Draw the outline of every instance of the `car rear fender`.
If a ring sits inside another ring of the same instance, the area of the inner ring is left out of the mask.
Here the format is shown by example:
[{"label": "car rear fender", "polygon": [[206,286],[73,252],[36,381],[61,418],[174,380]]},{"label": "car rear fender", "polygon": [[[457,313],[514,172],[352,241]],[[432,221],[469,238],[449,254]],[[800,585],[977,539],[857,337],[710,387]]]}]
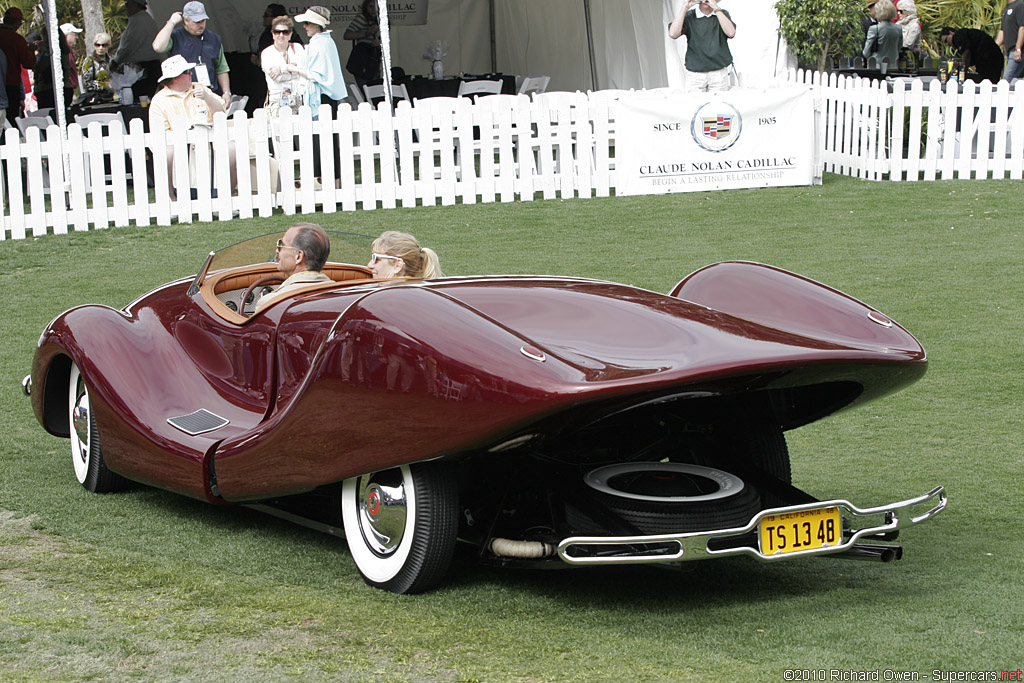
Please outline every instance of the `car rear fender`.
[{"label": "car rear fender", "polygon": [[670,295],[734,316],[776,329],[827,342],[884,353],[899,352],[922,362],[926,361],[925,351],[918,341],[906,330],[881,312],[850,296],[816,281],[775,267],[752,262],[731,261],[709,265],[687,276],[671,290]]}]

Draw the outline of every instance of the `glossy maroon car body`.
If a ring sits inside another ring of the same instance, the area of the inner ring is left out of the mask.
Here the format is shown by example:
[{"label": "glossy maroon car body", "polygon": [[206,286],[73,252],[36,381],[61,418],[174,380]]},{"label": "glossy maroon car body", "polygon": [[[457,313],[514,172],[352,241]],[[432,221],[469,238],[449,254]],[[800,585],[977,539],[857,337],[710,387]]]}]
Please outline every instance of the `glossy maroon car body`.
[{"label": "glossy maroon car body", "polygon": [[[414,463],[448,462],[458,469],[463,509],[490,510],[488,501],[473,503],[482,482],[501,477],[502,463],[547,463],[549,447],[559,454],[553,461],[573,460],[574,446],[612,428],[616,445],[601,456],[578,457],[577,470],[608,461],[648,460],[654,456],[628,453],[627,442],[645,443],[646,426],[669,415],[691,415],[671,440],[678,445],[702,429],[745,419],[787,430],[900,389],[925,373],[926,352],[912,335],[879,312],[835,290],[767,265],[734,262],[711,265],[687,277],[667,295],[615,283],[565,277],[497,276],[390,282],[373,281],[364,267],[335,265],[336,283],[311,289],[247,318],[226,307],[221,297],[274,270],[273,264],[213,270],[160,287],[120,310],[98,305],[77,306],[56,318],[41,335],[32,372],[32,402],[38,420],[52,435],[69,437],[68,375],[73,362],[85,380],[106,467],[118,476],[217,503],[260,502],[316,490],[354,477]],[[189,435],[170,420],[202,409],[227,421],[222,427]],[[494,533],[464,528],[458,533],[486,549]],[[788,483],[788,457],[772,474]]]}]

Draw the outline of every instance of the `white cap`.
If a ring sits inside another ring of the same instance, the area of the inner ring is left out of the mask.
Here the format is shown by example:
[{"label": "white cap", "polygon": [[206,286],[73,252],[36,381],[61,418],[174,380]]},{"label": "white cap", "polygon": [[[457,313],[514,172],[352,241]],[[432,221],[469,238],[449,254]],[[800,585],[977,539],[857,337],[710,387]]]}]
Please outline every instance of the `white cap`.
[{"label": "white cap", "polygon": [[161,81],[175,78],[195,67],[196,63],[190,63],[182,55],[174,55],[164,60],[161,64]]},{"label": "white cap", "polygon": [[330,23],[330,16],[331,12],[328,8],[321,6],[311,6],[302,14],[295,16],[295,21],[302,23],[312,23],[324,28]]},{"label": "white cap", "polygon": [[75,27],[72,23],[65,23],[60,25],[60,29],[65,36],[71,33],[79,33],[83,32],[83,29]]}]

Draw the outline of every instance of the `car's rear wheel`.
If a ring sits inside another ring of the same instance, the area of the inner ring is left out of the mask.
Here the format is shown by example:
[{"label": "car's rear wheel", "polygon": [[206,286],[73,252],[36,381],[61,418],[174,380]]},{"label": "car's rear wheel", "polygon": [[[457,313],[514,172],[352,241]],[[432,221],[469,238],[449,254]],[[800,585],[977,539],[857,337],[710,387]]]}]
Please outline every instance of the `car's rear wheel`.
[{"label": "car's rear wheel", "polygon": [[396,593],[415,593],[430,589],[439,583],[447,571],[454,552],[458,526],[458,497],[455,481],[440,463],[417,463],[350,478],[344,482],[342,493],[342,516],[348,546],[359,571],[367,584]]},{"label": "car's rear wheel", "polygon": [[73,468],[77,479],[88,491],[95,493],[105,493],[123,490],[128,483],[124,478],[109,470],[104,463],[96,420],[92,410],[88,387],[77,365],[72,362],[69,380],[68,414]]}]

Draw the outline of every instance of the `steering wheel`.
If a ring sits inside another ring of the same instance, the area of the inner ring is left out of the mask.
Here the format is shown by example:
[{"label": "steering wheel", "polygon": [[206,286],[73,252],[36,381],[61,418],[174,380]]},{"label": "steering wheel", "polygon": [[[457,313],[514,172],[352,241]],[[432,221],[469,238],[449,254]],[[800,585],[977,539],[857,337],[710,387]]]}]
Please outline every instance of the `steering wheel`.
[{"label": "steering wheel", "polygon": [[247,288],[242,296],[241,301],[240,311],[245,315],[244,311],[247,303],[257,289],[264,286],[275,283],[280,283],[284,281],[285,277],[278,275],[271,275],[260,278],[254,282]]}]

